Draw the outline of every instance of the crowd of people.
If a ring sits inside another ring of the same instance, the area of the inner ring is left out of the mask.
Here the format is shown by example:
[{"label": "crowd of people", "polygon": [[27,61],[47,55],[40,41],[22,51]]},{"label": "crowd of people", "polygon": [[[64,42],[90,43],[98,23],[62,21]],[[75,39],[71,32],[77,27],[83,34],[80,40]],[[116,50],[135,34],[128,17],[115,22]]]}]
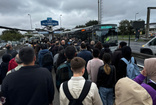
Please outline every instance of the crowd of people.
[{"label": "crowd of people", "polygon": [[[74,38],[70,39],[64,38],[60,39],[54,38],[50,41],[48,40],[44,40],[41,42],[37,42],[32,45],[26,42],[25,46],[17,52],[17,51],[13,49],[11,45],[6,45],[7,51],[2,57],[2,62],[0,66],[0,84],[2,84],[0,93],[1,97],[1,103],[5,105],[52,105],[54,99],[54,95],[55,91],[59,91],[59,95],[60,105],[115,105],[156,105],[156,73],[155,68],[156,58],[152,58],[144,60],[144,69],[134,78],[128,78],[127,71],[127,65],[123,58],[130,62],[132,58],[132,52],[130,48],[125,41],[120,42],[118,47],[115,51],[111,51],[108,43],[103,44],[100,42],[96,42],[92,41],[90,42],[78,40]],[[143,80],[147,77],[149,78],[149,82],[144,84]],[[53,81],[52,72],[56,77],[56,81]],[[137,62],[134,58],[134,63],[137,64]],[[55,83],[57,89],[55,90]]]}]

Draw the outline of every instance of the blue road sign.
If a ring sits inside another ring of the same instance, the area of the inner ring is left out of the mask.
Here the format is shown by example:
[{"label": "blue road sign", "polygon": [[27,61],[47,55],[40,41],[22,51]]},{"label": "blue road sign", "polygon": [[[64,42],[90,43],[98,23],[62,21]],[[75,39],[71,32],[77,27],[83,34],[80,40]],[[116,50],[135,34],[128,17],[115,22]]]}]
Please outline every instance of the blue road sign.
[{"label": "blue road sign", "polygon": [[46,26],[51,26],[49,25],[56,26],[58,25],[58,21],[54,20],[51,19],[53,18],[47,18],[47,20],[43,20],[41,21],[41,25]]}]

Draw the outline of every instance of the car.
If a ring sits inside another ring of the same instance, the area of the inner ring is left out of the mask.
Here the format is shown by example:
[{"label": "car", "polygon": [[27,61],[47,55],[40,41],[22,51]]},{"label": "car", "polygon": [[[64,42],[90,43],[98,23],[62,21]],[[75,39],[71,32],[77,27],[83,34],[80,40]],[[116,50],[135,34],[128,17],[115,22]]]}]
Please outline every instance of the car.
[{"label": "car", "polygon": [[17,42],[16,41],[12,41],[12,46],[17,46]]},{"label": "car", "polygon": [[143,45],[142,46],[140,49],[140,53],[142,53],[152,55],[156,55],[156,36]]}]

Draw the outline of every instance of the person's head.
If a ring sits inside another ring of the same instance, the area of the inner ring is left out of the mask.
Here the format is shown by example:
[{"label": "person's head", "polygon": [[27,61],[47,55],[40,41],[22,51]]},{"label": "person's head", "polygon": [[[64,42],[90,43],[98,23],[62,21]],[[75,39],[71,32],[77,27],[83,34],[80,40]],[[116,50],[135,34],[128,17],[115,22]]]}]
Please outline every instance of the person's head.
[{"label": "person's head", "polygon": [[11,54],[12,58],[16,58],[14,57],[19,53],[17,51],[13,51]]},{"label": "person's head", "polygon": [[11,55],[9,54],[4,54],[2,57],[2,61],[6,63],[8,63],[11,59]]},{"label": "person's head", "polygon": [[35,54],[37,54],[40,50],[41,47],[38,43],[35,47]]},{"label": "person's head", "polygon": [[72,59],[76,56],[76,50],[74,46],[67,46],[65,49],[65,56],[68,57],[66,58],[71,60]]},{"label": "person's head", "polygon": [[131,58],[131,54],[132,52],[130,47],[128,46],[124,46],[122,49],[122,53],[123,57],[127,59],[128,60],[132,59]]},{"label": "person's head", "polygon": [[42,44],[41,47],[41,49],[47,49],[48,48],[47,44]]},{"label": "person's head", "polygon": [[93,51],[93,57],[97,58],[98,56],[99,58],[100,50],[98,48],[94,48]]},{"label": "person's head", "polygon": [[59,41],[55,41],[55,45],[59,46],[57,45],[59,45]]},{"label": "person's head", "polygon": [[26,47],[22,48],[19,52],[19,57],[23,63],[25,65],[34,64],[36,59],[34,51],[34,49],[30,47]]},{"label": "person's head", "polygon": [[126,78],[123,78],[119,80],[118,81],[115,86],[115,105],[153,105],[152,103],[152,99],[148,92],[140,85],[134,81],[128,78],[128,77],[124,77]]},{"label": "person's head", "polygon": [[94,45],[95,43],[95,41],[91,41],[90,44],[90,45]]},{"label": "person's head", "polygon": [[64,53],[65,52],[64,48],[63,50],[59,51],[59,53],[56,63],[57,67],[61,64],[65,62],[66,61],[66,57]]},{"label": "person's head", "polygon": [[146,71],[148,77],[155,82],[156,82],[156,58],[148,58],[150,59],[145,59],[144,63],[144,67]]},{"label": "person's head", "polygon": [[104,70],[107,75],[109,75],[111,71],[111,69],[109,65],[111,62],[111,55],[108,53],[104,53],[103,57],[104,65]]},{"label": "person's head", "polygon": [[30,43],[27,41],[25,41],[25,43]]},{"label": "person's head", "polygon": [[74,74],[82,74],[83,75],[84,74],[86,61],[83,59],[79,57],[74,57],[71,61],[71,68]]},{"label": "person's head", "polygon": [[120,41],[119,48],[124,48],[122,47],[127,46],[127,43],[123,41],[121,43]]},{"label": "person's head", "polygon": [[65,45],[65,40],[62,40],[61,43],[61,45]]},{"label": "person's head", "polygon": [[12,45],[8,44],[6,46],[7,50],[12,50]]},{"label": "person's head", "polygon": [[102,43],[100,41],[96,43],[95,48],[98,48],[100,50],[103,48]]},{"label": "person's head", "polygon": [[85,43],[81,43],[81,49],[86,49],[86,44]]},{"label": "person's head", "polygon": [[15,58],[16,63],[18,64],[22,64],[23,63],[19,57],[19,54],[17,54]]}]

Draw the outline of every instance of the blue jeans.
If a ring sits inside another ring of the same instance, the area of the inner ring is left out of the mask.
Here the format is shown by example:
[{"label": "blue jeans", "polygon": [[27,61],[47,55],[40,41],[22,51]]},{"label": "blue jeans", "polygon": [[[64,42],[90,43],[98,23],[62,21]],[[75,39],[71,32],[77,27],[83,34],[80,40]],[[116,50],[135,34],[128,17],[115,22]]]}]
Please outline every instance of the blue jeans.
[{"label": "blue jeans", "polygon": [[113,92],[113,88],[109,88],[99,87],[99,92],[101,99],[103,103],[103,105],[113,105],[114,101],[113,97],[114,93]]}]

